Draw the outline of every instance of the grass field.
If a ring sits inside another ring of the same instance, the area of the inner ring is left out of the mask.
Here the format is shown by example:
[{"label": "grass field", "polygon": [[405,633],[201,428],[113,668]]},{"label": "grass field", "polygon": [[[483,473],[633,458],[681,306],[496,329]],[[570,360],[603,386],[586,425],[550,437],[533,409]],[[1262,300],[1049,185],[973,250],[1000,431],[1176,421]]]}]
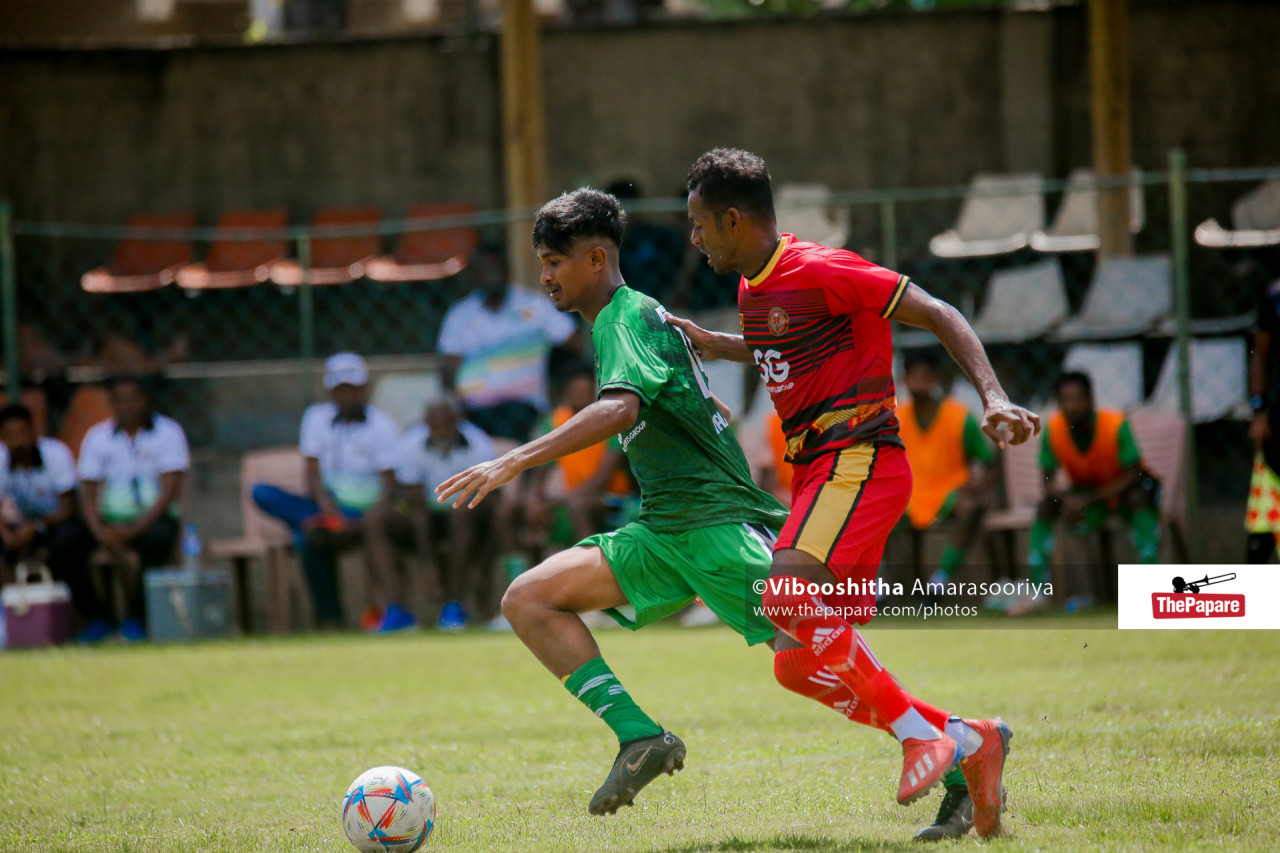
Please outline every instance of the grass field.
[{"label": "grass field", "polygon": [[[602,633],[604,654],[642,706],[684,738],[690,750],[685,772],[656,782],[616,818],[590,818],[585,805],[617,751],[609,731],[555,682],[510,635],[331,636],[229,641],[190,646],[112,647],[1,654],[0,666],[0,851],[351,851],[338,826],[338,802],[351,778],[376,763],[399,763],[423,774],[437,795],[440,819],[426,849],[460,851],[739,851],[918,850],[911,833],[932,819],[937,797],[904,809],[893,802],[901,755],[889,737],[852,726],[830,711],[787,693],[773,683],[769,657],[724,629],[684,630],[659,626],[636,635],[616,630]],[[966,714],[1003,715],[1016,730],[1006,781],[1010,791],[1009,836],[985,843],[971,836],[946,848],[987,846],[1004,850],[1273,850],[1278,844],[1277,740],[1280,736],[1280,634],[1261,632],[1122,632],[1100,629],[1115,616],[1082,618],[1067,630],[1032,621],[1015,630],[870,630],[869,637],[883,661],[924,698]]]}]

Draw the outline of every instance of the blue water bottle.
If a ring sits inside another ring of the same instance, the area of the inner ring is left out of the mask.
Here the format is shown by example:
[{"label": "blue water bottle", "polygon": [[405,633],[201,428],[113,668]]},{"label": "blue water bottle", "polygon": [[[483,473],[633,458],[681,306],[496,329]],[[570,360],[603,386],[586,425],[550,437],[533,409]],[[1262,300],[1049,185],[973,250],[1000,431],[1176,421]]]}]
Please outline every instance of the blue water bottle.
[{"label": "blue water bottle", "polygon": [[184,570],[192,572],[198,571],[200,567],[202,547],[196,524],[192,522],[185,523],[181,544]]}]

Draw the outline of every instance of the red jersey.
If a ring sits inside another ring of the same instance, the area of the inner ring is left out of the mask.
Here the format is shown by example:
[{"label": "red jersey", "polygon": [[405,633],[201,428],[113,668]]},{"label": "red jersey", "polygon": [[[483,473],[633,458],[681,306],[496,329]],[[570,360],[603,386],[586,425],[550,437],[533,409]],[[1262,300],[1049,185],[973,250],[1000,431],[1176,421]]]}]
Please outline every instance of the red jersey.
[{"label": "red jersey", "polygon": [[787,458],[795,464],[806,464],[824,453],[861,443],[880,442],[903,446],[898,434],[895,390],[892,375],[892,340],[889,319],[910,282],[905,276],[877,266],[851,252],[797,240],[793,235],[784,234],[774,255],[756,277],[740,280],[739,305],[744,341],[753,354],[780,418],[787,441]]}]

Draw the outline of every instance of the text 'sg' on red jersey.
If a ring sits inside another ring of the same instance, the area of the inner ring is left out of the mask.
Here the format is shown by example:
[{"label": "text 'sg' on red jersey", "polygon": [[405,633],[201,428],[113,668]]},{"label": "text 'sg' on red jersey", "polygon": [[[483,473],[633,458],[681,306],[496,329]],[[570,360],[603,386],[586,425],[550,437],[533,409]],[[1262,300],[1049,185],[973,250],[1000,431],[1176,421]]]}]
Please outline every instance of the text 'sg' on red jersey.
[{"label": "text 'sg' on red jersey", "polygon": [[740,280],[739,304],[744,340],[754,357],[780,417],[788,445],[787,456],[793,463],[804,464],[827,452],[865,442],[882,442],[900,445],[892,369],[892,340],[889,319],[910,282],[907,277],[872,264],[854,253],[798,240],[785,233],[774,255],[757,277]]}]

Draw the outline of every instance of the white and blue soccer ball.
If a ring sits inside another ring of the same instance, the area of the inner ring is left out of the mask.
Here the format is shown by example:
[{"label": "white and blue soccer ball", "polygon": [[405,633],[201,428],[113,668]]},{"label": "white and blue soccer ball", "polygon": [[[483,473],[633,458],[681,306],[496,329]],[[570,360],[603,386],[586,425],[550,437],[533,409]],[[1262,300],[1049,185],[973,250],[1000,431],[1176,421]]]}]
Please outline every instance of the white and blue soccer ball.
[{"label": "white and blue soccer ball", "polygon": [[436,816],[434,795],[423,779],[411,771],[395,766],[380,766],[368,770],[354,780],[343,799],[341,817],[346,836],[361,853],[412,853],[423,846],[433,830]]}]

